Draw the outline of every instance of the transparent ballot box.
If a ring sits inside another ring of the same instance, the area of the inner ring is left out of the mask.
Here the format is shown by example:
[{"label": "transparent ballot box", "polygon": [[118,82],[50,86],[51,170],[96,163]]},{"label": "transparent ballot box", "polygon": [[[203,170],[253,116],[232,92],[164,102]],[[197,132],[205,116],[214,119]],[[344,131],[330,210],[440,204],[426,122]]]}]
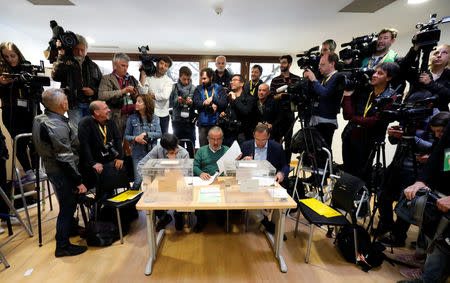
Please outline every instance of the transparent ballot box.
[{"label": "transparent ballot box", "polygon": [[267,160],[233,160],[233,161],[224,161],[225,173],[228,176],[235,176],[235,181],[225,181],[225,198],[227,202],[273,202],[274,200],[273,196],[269,194],[268,189],[274,189],[276,186],[275,180],[276,170]]},{"label": "transparent ballot box", "polygon": [[142,187],[144,192],[144,202],[168,202],[191,201],[193,200],[193,159],[150,159],[143,167],[142,171],[143,175]]}]

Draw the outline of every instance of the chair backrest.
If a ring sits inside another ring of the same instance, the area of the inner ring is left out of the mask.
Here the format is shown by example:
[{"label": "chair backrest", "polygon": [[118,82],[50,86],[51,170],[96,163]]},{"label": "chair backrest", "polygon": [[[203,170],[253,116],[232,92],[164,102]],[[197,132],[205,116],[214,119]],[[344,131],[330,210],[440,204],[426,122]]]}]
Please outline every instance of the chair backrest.
[{"label": "chair backrest", "polygon": [[332,206],[339,209],[343,210],[354,215],[356,212],[355,201],[361,201],[362,195],[365,190],[367,190],[365,186],[365,182],[359,178],[347,173],[343,172],[338,180],[337,180],[332,193]]},{"label": "chair backrest", "polygon": [[179,145],[186,149],[188,151],[190,158],[194,158],[194,146],[193,142],[189,139],[179,139]]}]

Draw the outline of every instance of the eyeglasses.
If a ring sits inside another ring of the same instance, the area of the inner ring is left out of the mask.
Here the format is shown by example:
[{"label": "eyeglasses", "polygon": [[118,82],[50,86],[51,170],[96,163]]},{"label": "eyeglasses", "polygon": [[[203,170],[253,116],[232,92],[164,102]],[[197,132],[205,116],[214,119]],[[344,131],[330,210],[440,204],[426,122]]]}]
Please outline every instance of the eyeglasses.
[{"label": "eyeglasses", "polygon": [[223,140],[223,138],[212,138],[208,137],[208,140],[217,142]]},{"label": "eyeglasses", "polygon": [[266,142],[269,140],[267,139],[256,139],[255,137],[255,141],[261,143]]}]

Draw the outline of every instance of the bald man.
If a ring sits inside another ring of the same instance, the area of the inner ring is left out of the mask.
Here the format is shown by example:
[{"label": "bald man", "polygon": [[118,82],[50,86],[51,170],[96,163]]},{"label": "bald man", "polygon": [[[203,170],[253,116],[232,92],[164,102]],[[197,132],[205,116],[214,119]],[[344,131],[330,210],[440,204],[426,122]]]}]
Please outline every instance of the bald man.
[{"label": "bald man", "polygon": [[279,129],[280,117],[281,119],[279,104],[278,100],[275,100],[273,96],[270,93],[270,88],[268,84],[261,84],[258,89],[258,96],[256,116],[256,122],[265,124],[269,127],[271,135],[278,133]]},{"label": "bald man", "polygon": [[86,251],[88,247],[75,245],[70,243],[69,239],[73,216],[76,209],[77,201],[77,195],[86,192],[86,188],[82,182],[82,178],[78,170],[78,149],[79,145],[76,133],[69,125],[69,119],[63,115],[69,108],[67,98],[62,89],[47,89],[42,96],[42,102],[46,108],[44,114],[35,117],[33,124],[33,141],[37,151],[43,162],[49,179],[53,186],[60,208],[57,220],[56,229],[56,245],[55,256],[57,257],[78,255]]}]

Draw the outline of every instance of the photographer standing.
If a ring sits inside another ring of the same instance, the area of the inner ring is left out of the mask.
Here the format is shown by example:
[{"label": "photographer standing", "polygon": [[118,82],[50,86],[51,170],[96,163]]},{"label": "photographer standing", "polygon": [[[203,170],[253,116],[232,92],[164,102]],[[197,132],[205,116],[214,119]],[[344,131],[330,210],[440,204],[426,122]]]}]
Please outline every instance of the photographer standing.
[{"label": "photographer standing", "polygon": [[371,151],[375,146],[375,142],[379,142],[384,141],[386,130],[388,123],[384,121],[380,120],[380,111],[388,107],[387,105],[382,109],[376,109],[375,99],[379,97],[392,97],[395,93],[389,86],[389,82],[398,74],[399,67],[396,63],[390,62],[384,62],[377,66],[370,83],[372,85],[367,89],[358,88],[355,90],[344,90],[343,107],[343,115],[345,120],[350,120],[344,129],[342,135],[343,144],[342,145],[342,152],[344,164],[344,171],[351,174],[359,177],[363,177],[364,170],[372,166],[372,160],[368,160]]},{"label": "photographer standing", "polygon": [[[178,139],[188,139],[192,141],[192,146],[195,146],[195,120],[196,116],[192,98],[196,87],[192,83],[191,77],[192,71],[188,67],[184,66],[179,69],[179,77],[178,82],[174,84],[170,98],[170,105],[173,109],[172,124],[172,128],[175,135]],[[190,148],[188,152],[194,152],[194,148]],[[188,143],[187,147],[192,147]]]},{"label": "photographer standing", "polygon": [[319,66],[319,70],[323,77],[320,83],[319,82],[314,74],[310,69],[306,69],[304,73],[304,77],[309,79],[312,83],[312,91],[315,95],[310,122],[310,126],[315,127],[319,132],[327,143],[330,149],[331,149],[333,135],[338,126],[337,119],[337,115],[340,110],[340,103],[342,95],[342,90],[338,85],[338,71],[334,69],[337,66],[339,59],[335,53],[329,53],[323,55],[320,60]]},{"label": "photographer standing", "polygon": [[77,203],[77,194],[82,194],[87,191],[80,174],[78,170],[78,149],[79,145],[76,133],[69,124],[67,118],[63,115],[68,109],[68,100],[62,89],[48,89],[42,95],[42,102],[46,108],[45,113],[38,116],[34,119],[33,130],[33,141],[44,164],[49,178],[52,184],[59,203],[59,210],[56,227],[56,245],[55,256],[57,257],[78,255],[86,251],[87,247],[70,244],[69,239],[73,215],[76,209]]},{"label": "photographer standing", "polygon": [[254,118],[252,115],[254,107],[254,103],[253,98],[243,92],[243,88],[245,81],[244,77],[238,74],[234,74],[231,80],[231,90],[228,94],[227,100],[228,102],[227,108],[219,114],[219,118],[217,125],[223,129],[224,133],[224,139],[223,144],[229,146],[236,140],[240,143],[250,138],[251,130],[254,126]]},{"label": "photographer standing", "polygon": [[280,68],[281,74],[271,80],[270,90],[275,100],[279,101],[280,113],[280,127],[272,132],[273,139],[279,143],[285,142],[284,148],[288,164],[290,163],[291,157],[291,151],[290,146],[293,133],[292,124],[294,121],[294,114],[291,107],[291,98],[285,89],[280,91],[280,87],[291,85],[301,80],[300,77],[289,72],[289,70],[292,65],[292,56],[288,55],[284,55],[279,58],[280,62]]},{"label": "photographer standing", "polygon": [[159,117],[160,124],[161,130],[163,134],[168,132],[169,120],[170,120],[169,113],[169,101],[172,89],[173,81],[166,74],[168,70],[172,65],[172,60],[167,56],[163,56],[158,58],[156,72],[153,76],[147,77],[145,71],[141,70],[140,76],[141,74],[140,80],[145,90],[144,92],[147,93],[148,92],[155,101],[155,115]]},{"label": "photographer standing", "polygon": [[381,63],[386,62],[392,62],[396,61],[397,57],[397,53],[390,49],[391,45],[395,42],[398,33],[396,29],[390,28],[384,28],[378,33],[377,37],[376,46],[374,52],[368,57],[363,60],[362,64],[362,68],[376,69]]},{"label": "photographer standing", "polygon": [[[83,36],[76,34],[78,44],[72,48],[74,50],[69,50],[71,54],[66,54],[65,49],[59,49],[57,61],[54,64],[54,68],[52,72],[52,79],[61,83],[61,88],[64,89],[69,101],[69,109],[68,114],[70,122],[76,129],[81,118],[89,115],[89,103],[98,99],[98,88],[102,78],[102,74],[97,64],[90,59],[87,55],[88,44],[86,40]],[[58,40],[56,45],[61,47],[61,42]]]},{"label": "photographer standing", "polygon": [[219,113],[225,109],[227,104],[227,97],[223,88],[217,84],[213,82],[214,72],[211,68],[203,68],[200,72],[201,85],[197,86],[194,92],[193,99],[194,108],[198,110],[199,116],[198,121],[200,146],[208,145],[207,133],[216,123],[218,119]]},{"label": "photographer standing", "polygon": [[131,144],[134,175],[134,180],[133,189],[139,189],[142,181],[142,176],[139,175],[137,171],[137,166],[139,162],[157,143],[157,139],[161,137],[161,130],[159,121],[159,117],[154,114],[154,102],[150,95],[146,94],[138,95],[136,102],[136,113],[129,116],[127,122],[125,133],[125,139]]},{"label": "photographer standing", "polygon": [[[25,133],[31,133],[32,129],[33,115],[33,106],[39,99],[32,96],[36,94],[31,93],[29,88],[25,86],[22,81],[14,79],[3,73],[13,74],[17,74],[25,70],[24,64],[31,64],[24,57],[16,45],[11,42],[3,42],[0,46],[0,95],[2,106],[2,115],[3,123],[8,131],[13,140],[17,135]],[[26,173],[24,181],[30,181],[36,179],[35,171],[32,169],[36,156],[34,148],[27,137],[18,140],[16,155],[19,162]],[[30,160],[27,153],[27,149],[29,150],[33,163]],[[45,177],[41,171],[41,178]]]}]

